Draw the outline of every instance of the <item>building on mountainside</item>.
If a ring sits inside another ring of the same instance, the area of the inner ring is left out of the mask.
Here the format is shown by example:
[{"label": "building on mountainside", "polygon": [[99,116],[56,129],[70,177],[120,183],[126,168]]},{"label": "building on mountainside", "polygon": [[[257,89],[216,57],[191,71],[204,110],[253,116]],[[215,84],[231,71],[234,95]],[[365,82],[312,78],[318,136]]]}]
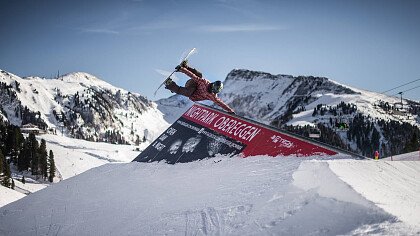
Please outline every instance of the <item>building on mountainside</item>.
[{"label": "building on mountainside", "polygon": [[22,133],[25,133],[30,134],[28,133],[33,133],[37,135],[41,134],[45,134],[46,133],[45,131],[41,129],[37,126],[33,124],[29,123],[30,124],[26,124],[22,126],[21,125],[21,129],[20,127]]}]

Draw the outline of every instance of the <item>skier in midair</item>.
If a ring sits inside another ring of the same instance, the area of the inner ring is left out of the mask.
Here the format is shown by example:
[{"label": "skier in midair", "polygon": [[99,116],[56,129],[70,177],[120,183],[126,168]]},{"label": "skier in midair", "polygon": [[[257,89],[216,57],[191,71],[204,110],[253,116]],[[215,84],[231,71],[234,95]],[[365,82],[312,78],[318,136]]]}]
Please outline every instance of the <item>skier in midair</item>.
[{"label": "skier in midair", "polygon": [[225,110],[230,113],[235,113],[233,109],[223,102],[217,95],[221,91],[223,87],[223,83],[220,81],[216,81],[212,83],[208,80],[202,77],[201,73],[195,69],[188,66],[186,59],[174,69],[178,72],[182,72],[191,78],[186,82],[185,87],[178,86],[173,80],[169,78],[165,83],[165,88],[177,94],[183,95],[189,98],[190,100],[195,101],[211,100]]}]

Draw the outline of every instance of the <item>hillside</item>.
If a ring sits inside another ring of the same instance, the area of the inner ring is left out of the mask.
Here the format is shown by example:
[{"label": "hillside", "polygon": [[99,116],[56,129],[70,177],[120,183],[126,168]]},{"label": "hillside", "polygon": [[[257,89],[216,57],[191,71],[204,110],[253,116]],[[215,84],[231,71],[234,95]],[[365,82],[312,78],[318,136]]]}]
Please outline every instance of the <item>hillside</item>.
[{"label": "hillside", "polygon": [[161,111],[156,110],[156,104],[142,96],[111,85],[90,74],[80,72],[68,74],[54,79],[48,79],[36,77],[29,77],[21,78],[8,72],[1,70],[0,75],[0,112],[1,116],[15,125],[20,126],[28,123],[32,123],[43,129],[53,133],[63,133],[67,136],[94,141],[103,141],[113,143],[123,143],[138,144],[146,140],[151,141],[169,124],[163,120]]},{"label": "hillside", "polygon": [[[372,157],[375,150],[379,150],[382,156],[394,155],[415,150],[419,143],[410,143],[416,136],[420,138],[419,121],[419,102],[404,100],[401,107],[399,98],[393,97],[340,84],[327,78],[308,76],[273,75],[263,72],[236,69],[231,71],[227,76],[224,82],[224,89],[219,96],[234,109],[238,115],[243,116],[279,128],[288,130],[306,136],[315,131],[321,133],[320,141],[344,148],[368,156]],[[158,107],[168,119],[184,111],[190,106],[191,101],[176,95],[169,98],[157,101]],[[372,145],[366,147],[367,140],[373,140]]]}]

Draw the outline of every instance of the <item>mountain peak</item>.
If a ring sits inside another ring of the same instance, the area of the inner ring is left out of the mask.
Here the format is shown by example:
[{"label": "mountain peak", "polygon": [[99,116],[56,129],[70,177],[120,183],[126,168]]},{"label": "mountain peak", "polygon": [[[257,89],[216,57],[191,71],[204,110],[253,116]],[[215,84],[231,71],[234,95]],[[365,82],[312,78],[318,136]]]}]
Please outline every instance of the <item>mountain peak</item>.
[{"label": "mountain peak", "polygon": [[103,81],[91,74],[84,72],[73,72],[64,75],[59,78],[60,80],[70,82],[76,82],[93,81]]},{"label": "mountain peak", "polygon": [[273,75],[269,73],[260,71],[254,71],[246,69],[233,69],[227,76],[226,80],[234,79],[239,80],[250,81],[258,79],[267,79],[274,80],[282,78],[283,77],[290,78],[293,76],[287,75]]}]

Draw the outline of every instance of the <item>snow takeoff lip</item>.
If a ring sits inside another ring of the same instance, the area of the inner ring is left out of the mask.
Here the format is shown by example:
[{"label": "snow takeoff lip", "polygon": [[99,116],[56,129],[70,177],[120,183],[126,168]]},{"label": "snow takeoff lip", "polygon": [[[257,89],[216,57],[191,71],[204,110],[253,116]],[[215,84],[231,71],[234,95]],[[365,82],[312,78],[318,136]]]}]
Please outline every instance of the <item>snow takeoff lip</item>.
[{"label": "snow takeoff lip", "polygon": [[180,162],[188,162],[202,159],[212,157],[216,154],[233,155],[240,154],[244,157],[259,155],[277,156],[282,155],[310,156],[315,155],[334,155],[338,153],[301,139],[296,138],[254,121],[250,121],[201,104],[195,104],[187,111],[138,156],[132,161],[145,162],[161,161],[164,160],[168,163],[173,164]]}]

